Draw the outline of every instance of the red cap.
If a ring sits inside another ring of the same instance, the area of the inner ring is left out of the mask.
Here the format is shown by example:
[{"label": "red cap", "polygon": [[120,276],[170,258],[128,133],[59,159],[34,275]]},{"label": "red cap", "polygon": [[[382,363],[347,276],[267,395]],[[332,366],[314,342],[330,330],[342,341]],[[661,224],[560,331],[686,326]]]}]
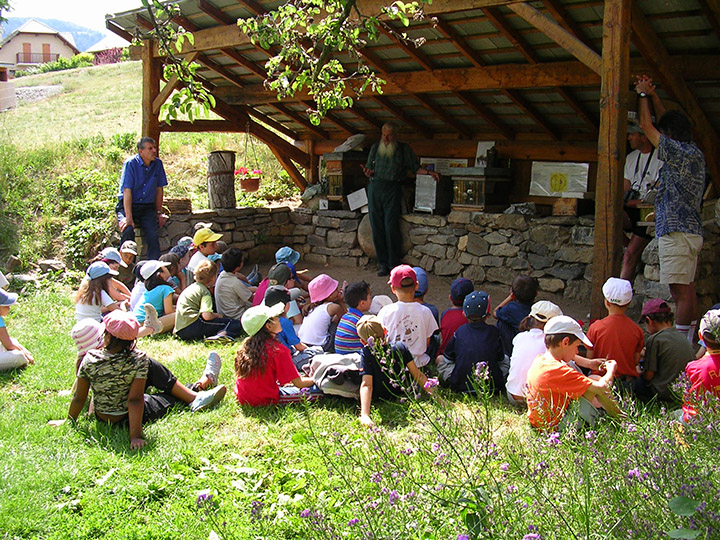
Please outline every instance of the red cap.
[{"label": "red cap", "polygon": [[655,298],[645,302],[642,308],[641,316],[649,315],[654,314],[658,314],[671,313],[672,311],[669,305],[663,299]]},{"label": "red cap", "polygon": [[388,283],[395,288],[402,288],[402,281],[407,278],[412,278],[413,283],[417,284],[417,277],[415,272],[411,266],[407,265],[399,265],[392,269]]},{"label": "red cap", "polygon": [[123,311],[119,309],[117,309],[110,312],[104,319],[104,323],[106,331],[116,338],[129,341],[137,340],[140,325],[133,313]]}]

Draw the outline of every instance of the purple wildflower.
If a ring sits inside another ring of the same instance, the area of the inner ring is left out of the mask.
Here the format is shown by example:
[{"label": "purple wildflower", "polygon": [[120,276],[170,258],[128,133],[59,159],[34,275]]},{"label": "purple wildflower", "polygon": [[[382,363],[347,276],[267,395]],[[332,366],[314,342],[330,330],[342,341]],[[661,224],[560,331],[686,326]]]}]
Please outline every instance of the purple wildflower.
[{"label": "purple wildflower", "polygon": [[389,497],[389,503],[390,505],[394,505],[398,500],[400,498],[398,492],[394,490],[390,492]]},{"label": "purple wildflower", "polygon": [[303,518],[307,518],[311,515],[311,511],[310,509],[306,509],[300,512],[300,517]]},{"label": "purple wildflower", "polygon": [[376,472],[372,474],[370,478],[373,483],[379,484],[382,480],[382,476],[380,472]]},{"label": "purple wildflower", "polygon": [[355,518],[352,519],[348,521],[348,525],[351,526],[355,525],[359,523],[359,519]]},{"label": "purple wildflower", "polygon": [[424,389],[426,390],[430,390],[435,387],[439,385],[439,382],[437,378],[428,378],[425,383],[424,385]]},{"label": "purple wildflower", "polygon": [[210,493],[202,493],[198,495],[197,500],[197,505],[198,507],[202,506],[206,504],[208,505],[212,504],[213,495]]},{"label": "purple wildflower", "polygon": [[548,437],[547,442],[550,445],[556,445],[560,443],[560,435],[558,432],[554,432]]},{"label": "purple wildflower", "polygon": [[632,468],[634,469],[629,470],[627,476],[627,478],[631,480],[634,479],[641,479],[642,477],[641,473],[640,472],[637,468]]},{"label": "purple wildflower", "polygon": [[521,539],[524,540],[542,540],[542,538],[540,534],[534,533],[529,533],[531,534],[527,534]]},{"label": "purple wildflower", "polygon": [[469,540],[469,536],[464,534],[461,534],[457,536],[457,540]]},{"label": "purple wildflower", "polygon": [[507,463],[503,463],[500,465],[500,469],[503,471],[507,471],[509,468],[509,464]]}]

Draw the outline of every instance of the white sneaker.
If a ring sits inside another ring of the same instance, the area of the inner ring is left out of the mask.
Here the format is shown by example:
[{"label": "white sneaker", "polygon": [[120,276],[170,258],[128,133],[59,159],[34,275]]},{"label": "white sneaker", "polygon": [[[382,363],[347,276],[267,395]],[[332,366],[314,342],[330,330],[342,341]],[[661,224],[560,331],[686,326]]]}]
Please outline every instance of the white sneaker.
[{"label": "white sneaker", "polygon": [[204,375],[210,379],[212,388],[213,387],[217,386],[218,382],[219,373],[221,368],[222,362],[220,355],[215,351],[211,351],[209,354],[204,371]]},{"label": "white sneaker", "polygon": [[223,384],[209,390],[198,392],[196,398],[190,405],[191,411],[196,412],[207,409],[222,401],[225,396],[227,389]]},{"label": "white sneaker", "polygon": [[149,327],[153,329],[153,334],[157,334],[162,332],[163,326],[159,319],[157,312],[154,306],[149,303],[144,304],[145,318],[143,325]]}]

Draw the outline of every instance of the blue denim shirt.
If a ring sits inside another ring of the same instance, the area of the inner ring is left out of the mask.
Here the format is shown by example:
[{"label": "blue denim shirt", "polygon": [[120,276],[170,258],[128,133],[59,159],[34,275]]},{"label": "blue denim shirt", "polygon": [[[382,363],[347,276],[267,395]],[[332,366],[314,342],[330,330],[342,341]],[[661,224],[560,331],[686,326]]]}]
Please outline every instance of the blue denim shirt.
[{"label": "blue denim shirt", "polygon": [[121,175],[118,197],[122,201],[124,189],[131,189],[132,202],[136,204],[151,204],[155,202],[156,192],[158,187],[163,187],[168,184],[162,161],[157,158],[151,162],[149,166],[145,166],[139,154],[138,154],[125,161]]}]

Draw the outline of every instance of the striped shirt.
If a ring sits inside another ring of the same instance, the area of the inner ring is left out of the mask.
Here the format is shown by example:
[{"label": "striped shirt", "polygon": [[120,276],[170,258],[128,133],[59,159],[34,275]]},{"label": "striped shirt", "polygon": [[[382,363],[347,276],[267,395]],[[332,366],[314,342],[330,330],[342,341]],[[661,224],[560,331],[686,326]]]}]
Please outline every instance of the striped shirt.
[{"label": "striped shirt", "polygon": [[361,352],[363,347],[357,332],[357,324],[359,320],[363,315],[361,311],[355,308],[349,307],[347,313],[343,315],[338,324],[335,339],[335,352],[339,354],[347,354],[357,352]]}]

